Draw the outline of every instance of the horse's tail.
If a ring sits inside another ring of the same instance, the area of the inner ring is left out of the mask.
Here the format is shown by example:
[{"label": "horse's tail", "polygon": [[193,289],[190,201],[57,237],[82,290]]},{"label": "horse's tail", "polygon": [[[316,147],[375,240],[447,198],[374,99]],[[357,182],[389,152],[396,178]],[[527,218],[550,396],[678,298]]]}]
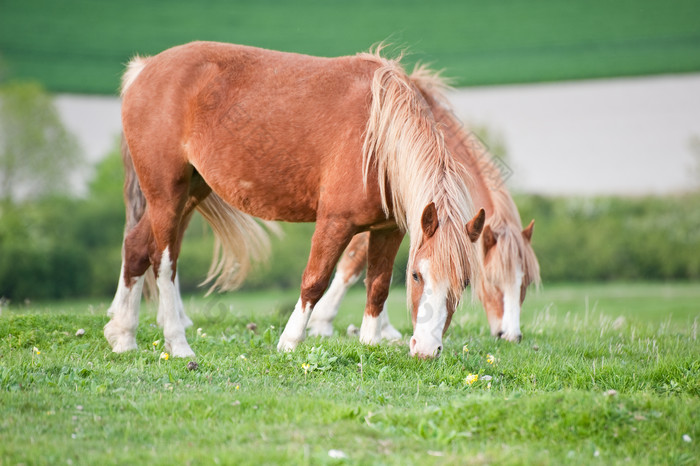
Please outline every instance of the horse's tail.
[{"label": "horse's tail", "polygon": [[213,258],[207,277],[202,284],[212,283],[209,293],[217,289],[221,291],[232,290],[239,286],[250,269],[251,262],[264,261],[269,257],[270,249],[268,230],[281,237],[281,230],[275,222],[266,222],[262,224],[253,217],[234,208],[228,204],[216,194],[212,192],[209,196],[202,201],[196,208],[213,229],[216,239],[214,247]]},{"label": "horse's tail", "polygon": [[[275,222],[263,222],[263,225],[251,216],[228,205],[216,193],[212,193],[196,207],[215,232],[215,242],[212,263],[203,284],[213,282],[210,292],[217,288],[223,291],[235,289],[244,279],[253,261],[264,261],[269,257],[270,245],[267,230],[281,237],[281,230]],[[146,201],[139,184],[126,140],[123,136],[121,147],[125,173],[124,194],[126,210],[126,220],[125,235],[134,228],[144,215],[146,208]],[[144,292],[148,300],[157,299],[157,288],[155,274],[152,267],[145,274]]]}]

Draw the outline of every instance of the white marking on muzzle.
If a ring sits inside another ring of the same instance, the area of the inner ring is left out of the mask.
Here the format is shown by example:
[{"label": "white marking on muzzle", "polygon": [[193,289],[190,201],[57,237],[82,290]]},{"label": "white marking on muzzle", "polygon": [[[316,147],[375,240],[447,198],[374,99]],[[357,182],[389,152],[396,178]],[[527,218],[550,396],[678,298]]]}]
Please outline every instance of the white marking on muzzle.
[{"label": "white marking on muzzle", "polygon": [[419,269],[424,281],[423,295],[421,296],[413,335],[410,341],[410,356],[429,357],[437,357],[442,349],[442,336],[447,316],[446,300],[448,287],[447,280],[434,284],[430,271],[430,262],[424,258],[419,264]]},{"label": "white marking on muzzle", "polygon": [[503,300],[504,311],[501,329],[502,332],[501,337],[509,341],[519,341],[522,337],[520,326],[520,314],[521,312],[520,301],[522,281],[524,276],[523,270],[519,267],[517,268],[514,280],[504,291]]}]

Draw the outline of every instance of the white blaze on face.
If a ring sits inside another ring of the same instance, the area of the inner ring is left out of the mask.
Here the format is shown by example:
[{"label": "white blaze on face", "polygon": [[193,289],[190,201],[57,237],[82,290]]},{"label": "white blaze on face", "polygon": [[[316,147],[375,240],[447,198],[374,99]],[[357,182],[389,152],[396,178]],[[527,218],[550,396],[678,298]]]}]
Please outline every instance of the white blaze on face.
[{"label": "white blaze on face", "polygon": [[430,271],[430,263],[426,258],[419,262],[419,269],[424,283],[423,292],[420,301],[414,329],[414,334],[410,341],[410,356],[429,357],[437,357],[442,349],[442,336],[447,317],[447,301],[448,281],[435,283]]},{"label": "white blaze on face", "polygon": [[520,305],[521,287],[524,274],[520,266],[518,266],[513,282],[504,287],[503,294],[503,306],[504,311],[501,329],[502,333],[501,337],[509,341],[519,341],[522,336],[520,329],[520,316],[521,310]]}]

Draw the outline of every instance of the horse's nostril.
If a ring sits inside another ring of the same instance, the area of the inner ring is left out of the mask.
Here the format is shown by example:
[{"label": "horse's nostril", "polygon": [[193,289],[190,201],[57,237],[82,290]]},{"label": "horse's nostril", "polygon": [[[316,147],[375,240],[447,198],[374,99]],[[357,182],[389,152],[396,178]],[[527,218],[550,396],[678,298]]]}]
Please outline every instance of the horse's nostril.
[{"label": "horse's nostril", "polygon": [[503,333],[503,331],[499,331],[497,335],[497,337],[498,339],[503,338],[504,331]]},{"label": "horse's nostril", "polygon": [[521,342],[523,337],[522,334],[519,334],[517,337],[517,342],[519,343]]},{"label": "horse's nostril", "polygon": [[439,357],[441,354],[443,348],[442,345],[439,345],[437,348],[436,352],[435,357]]}]

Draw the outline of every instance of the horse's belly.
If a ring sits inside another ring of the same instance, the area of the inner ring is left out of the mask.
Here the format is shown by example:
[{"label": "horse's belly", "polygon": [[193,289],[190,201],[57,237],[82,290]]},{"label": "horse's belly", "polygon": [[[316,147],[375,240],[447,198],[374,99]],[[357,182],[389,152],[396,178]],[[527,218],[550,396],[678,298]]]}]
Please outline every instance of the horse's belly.
[{"label": "horse's belly", "polygon": [[293,189],[283,180],[267,182],[242,178],[237,180],[231,180],[227,183],[209,183],[213,190],[229,204],[246,213],[263,219],[293,222],[312,222],[316,220],[316,202],[314,193],[301,189]]}]

